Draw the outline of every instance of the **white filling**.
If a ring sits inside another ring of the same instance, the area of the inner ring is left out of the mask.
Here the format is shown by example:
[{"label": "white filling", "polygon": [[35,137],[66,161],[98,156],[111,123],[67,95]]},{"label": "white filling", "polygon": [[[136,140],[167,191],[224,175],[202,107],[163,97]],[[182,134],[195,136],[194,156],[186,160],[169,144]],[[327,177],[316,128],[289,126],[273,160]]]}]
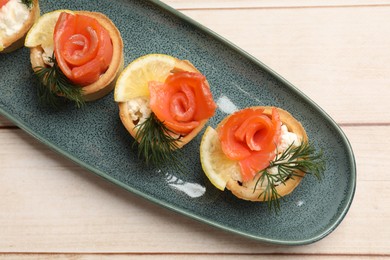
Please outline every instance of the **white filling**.
[{"label": "white filling", "polygon": [[294,146],[299,146],[301,142],[296,134],[292,132],[289,132],[287,127],[286,125],[282,125],[281,128],[281,141],[278,147],[278,151],[279,153],[283,152],[292,144],[294,144]]},{"label": "white filling", "polygon": [[138,120],[138,124],[142,123],[143,122],[150,116],[151,112],[151,110],[149,104],[149,99],[146,97],[136,97],[138,98],[134,98],[127,102],[128,110],[129,113],[133,122],[137,122]]},{"label": "white filling", "polygon": [[21,3],[20,0],[11,0],[0,9],[0,46],[3,46],[3,37],[9,37],[15,34],[22,29],[23,25],[28,18],[30,13],[30,11],[26,5]]},{"label": "white filling", "polygon": [[[284,152],[289,146],[293,144],[293,147],[295,147],[299,146],[301,142],[296,134],[292,132],[289,132],[287,127],[286,125],[282,125],[281,128],[281,140],[279,145],[277,148],[278,155]],[[276,174],[279,172],[278,171],[277,167],[272,167],[267,170],[268,173],[272,174]]]},{"label": "white filling", "polygon": [[41,46],[43,50],[42,56],[43,62],[47,65],[51,66],[52,68],[54,65],[54,63],[50,61],[53,56],[54,50],[54,46],[45,46],[47,47]]}]

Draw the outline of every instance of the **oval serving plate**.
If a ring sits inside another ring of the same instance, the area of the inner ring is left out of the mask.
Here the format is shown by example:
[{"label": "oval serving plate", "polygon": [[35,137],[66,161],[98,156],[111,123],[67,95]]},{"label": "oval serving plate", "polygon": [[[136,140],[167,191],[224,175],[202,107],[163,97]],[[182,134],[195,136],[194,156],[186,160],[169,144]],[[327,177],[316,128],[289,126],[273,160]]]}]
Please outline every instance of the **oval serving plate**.
[{"label": "oval serving plate", "polygon": [[356,182],[356,173],[353,153],[346,137],[332,119],[302,93],[263,64],[196,22],[158,1],[103,0],[97,1],[80,0],[72,1],[59,0],[54,1],[41,1],[42,14],[57,9],[91,10],[104,13],[112,19],[122,33],[125,49],[125,64],[146,53],[164,53],[189,60],[206,75],[219,108],[209,123],[214,128],[222,118],[236,109],[257,105],[272,105],[286,109],[302,122],[315,146],[323,150],[328,164],[324,179],[320,182],[308,176],[295,191],[281,202],[281,211],[277,214],[270,212],[265,204],[248,202],[237,199],[228,192],[221,192],[211,186],[201,169],[198,150],[202,133],[183,149],[182,159],[188,167],[188,173],[181,174],[169,168],[146,168],[143,162],[137,159],[136,152],[132,147],[133,140],[119,121],[117,106],[113,100],[113,93],[100,100],[90,103],[83,109],[78,109],[71,105],[67,105],[56,111],[41,106],[38,102],[35,89],[38,83],[32,72],[29,60],[29,51],[25,48],[10,54],[0,55],[2,74],[0,78],[0,112],[18,126],[56,151],[96,174],[120,186],[157,204],[216,227],[264,242],[289,245],[308,244],[319,240],[335,229],[345,216],[353,199]]}]

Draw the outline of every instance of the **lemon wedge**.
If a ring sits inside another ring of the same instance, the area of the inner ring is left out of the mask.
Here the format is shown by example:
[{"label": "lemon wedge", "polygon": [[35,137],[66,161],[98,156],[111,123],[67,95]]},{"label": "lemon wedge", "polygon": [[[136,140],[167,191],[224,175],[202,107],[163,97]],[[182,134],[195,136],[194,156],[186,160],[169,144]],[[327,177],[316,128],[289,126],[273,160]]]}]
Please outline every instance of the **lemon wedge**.
[{"label": "lemon wedge", "polygon": [[213,185],[217,188],[221,190],[225,189],[227,183],[231,177],[236,175],[241,171],[237,162],[229,159],[222,151],[221,144],[219,140],[217,131],[211,127],[208,126],[202,138],[200,149],[200,157],[202,168],[205,174]]},{"label": "lemon wedge", "polygon": [[114,93],[114,100],[117,102],[125,102],[137,97],[149,96],[148,82],[155,81],[164,82],[179,60],[177,58],[163,54],[148,54],[137,59],[130,63],[120,75],[117,81]]},{"label": "lemon wedge", "polygon": [[26,36],[25,41],[25,46],[29,48],[40,46],[44,49],[50,48],[54,45],[53,40],[54,29],[58,19],[60,13],[64,12],[73,13],[72,11],[68,10],[55,10],[57,11],[50,12],[43,15],[39,18],[31,28]]}]

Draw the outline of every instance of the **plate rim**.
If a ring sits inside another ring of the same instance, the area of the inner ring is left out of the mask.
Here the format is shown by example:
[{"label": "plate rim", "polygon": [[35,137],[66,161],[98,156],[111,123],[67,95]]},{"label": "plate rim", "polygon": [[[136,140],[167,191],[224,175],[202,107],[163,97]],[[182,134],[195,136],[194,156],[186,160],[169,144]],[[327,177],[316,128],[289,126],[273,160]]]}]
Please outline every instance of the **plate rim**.
[{"label": "plate rim", "polygon": [[356,181],[357,177],[356,168],[356,160],[350,142],[345,134],[337,123],[318,105],[305,94],[279,74],[262,62],[244,50],[215,32],[170,6],[158,0],[148,0],[153,4],[187,23],[225,45],[244,58],[265,71],[281,82],[286,87],[287,87],[311,106],[317,113],[321,114],[338,134],[341,139],[343,147],[346,149],[346,156],[350,163],[350,180],[347,186],[348,192],[344,198],[343,210],[339,214],[335,220],[323,231],[316,236],[310,238],[299,240],[290,240],[274,239],[251,234],[222,225],[219,222],[210,220],[197,215],[188,210],[183,209],[156,198],[121,182],[104,172],[77,158],[73,155],[63,150],[43,137],[38,133],[34,132],[28,125],[20,121],[0,107],[0,113],[18,127],[28,134],[54,151],[70,160],[98,176],[130,192],[159,206],[181,214],[202,223],[207,224],[215,228],[265,243],[279,245],[293,246],[310,244],[319,241],[328,235],[338,227],[350,209],[356,190]]}]

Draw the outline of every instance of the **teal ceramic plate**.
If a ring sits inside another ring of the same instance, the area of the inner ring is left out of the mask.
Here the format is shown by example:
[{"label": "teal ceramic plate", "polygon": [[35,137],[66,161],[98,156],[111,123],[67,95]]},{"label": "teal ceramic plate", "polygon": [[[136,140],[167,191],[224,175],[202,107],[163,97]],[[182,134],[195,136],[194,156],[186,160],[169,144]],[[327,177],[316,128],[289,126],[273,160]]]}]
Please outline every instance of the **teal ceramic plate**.
[{"label": "teal ceramic plate", "polygon": [[290,84],[261,63],[217,35],[158,1],[120,0],[116,1],[106,0],[92,1],[86,0],[68,1],[64,0],[50,1],[41,0],[41,13],[59,9],[87,10],[103,12],[111,18],[122,33],[125,47],[125,64],[146,53],[164,53],[192,61],[208,78],[215,99],[219,106],[215,116],[208,123],[215,127],[220,120],[233,110],[255,105],[274,105],[288,110],[303,124],[315,146],[323,148],[327,162],[327,168],[323,181],[319,182],[309,176],[305,178],[296,190],[281,202],[281,212],[277,215],[268,211],[266,205],[238,200],[227,191],[221,192],[211,186],[201,169],[198,151],[202,133],[183,149],[182,161],[188,166],[187,174],[181,174],[169,168],[146,168],[143,162],[137,159],[136,152],[132,146],[133,140],[123,127],[118,116],[118,108],[113,99],[113,93],[98,101],[89,104],[83,109],[77,109],[72,105],[66,105],[56,112],[39,105],[36,94],[37,82],[30,67],[28,49],[21,49],[13,53],[0,55],[0,112],[24,130],[53,149],[96,174],[128,190],[160,205],[213,226],[264,242],[289,245],[308,244],[323,238],[337,227],[347,213],[353,198],[356,180],[355,164],[352,150],[346,138],[334,121],[315,104]]}]

